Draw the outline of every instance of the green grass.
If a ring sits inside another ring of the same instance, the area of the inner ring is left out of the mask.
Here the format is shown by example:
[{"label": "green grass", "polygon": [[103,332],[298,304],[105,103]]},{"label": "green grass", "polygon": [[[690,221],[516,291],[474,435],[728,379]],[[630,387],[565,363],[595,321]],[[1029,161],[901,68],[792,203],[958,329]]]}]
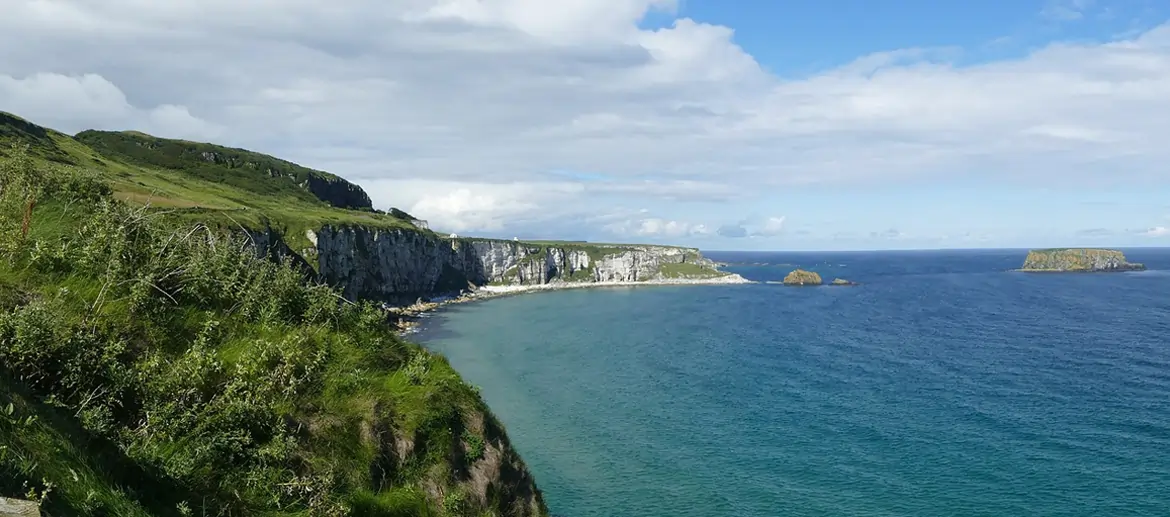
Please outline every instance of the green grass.
[{"label": "green grass", "polygon": [[664,278],[679,279],[698,279],[713,278],[726,275],[725,273],[698,265],[693,263],[668,263],[660,266],[660,273]]},{"label": "green grass", "polygon": [[[527,472],[502,472],[489,493],[476,493],[472,466],[502,456],[521,466],[500,427],[476,391],[461,380],[445,359],[401,340],[386,323],[386,315],[371,304],[346,302],[335,289],[306,281],[297,268],[257,258],[237,234],[193,225],[185,219],[110,198],[100,181],[45,167],[43,160],[0,160],[0,349],[0,496],[35,497],[49,515],[392,515],[397,516],[544,515],[547,511]],[[36,201],[27,236],[21,226],[29,200]]]},{"label": "green grass", "polygon": [[[0,112],[0,159],[12,153],[12,145],[27,145],[37,164],[84,170],[99,176],[111,186],[117,199],[166,211],[183,220],[227,227],[241,226],[256,230],[271,229],[283,235],[292,250],[302,250],[312,245],[305,235],[306,230],[317,230],[326,225],[352,225],[373,228],[418,231],[405,212],[395,210],[388,214],[369,209],[369,199],[361,188],[331,174],[307,168],[263,154],[208,144],[158,138],[136,132],[85,131],[74,137],[36,125],[10,114]],[[328,192],[342,192],[334,201],[341,207],[330,204]],[[203,153],[214,153],[218,161],[208,162],[202,158]],[[323,185],[315,195],[309,183]]]}]

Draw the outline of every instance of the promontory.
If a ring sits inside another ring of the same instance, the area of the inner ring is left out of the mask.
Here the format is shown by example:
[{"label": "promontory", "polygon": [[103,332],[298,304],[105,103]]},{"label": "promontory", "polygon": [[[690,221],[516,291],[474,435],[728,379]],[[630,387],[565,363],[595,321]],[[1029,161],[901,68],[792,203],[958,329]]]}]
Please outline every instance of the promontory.
[{"label": "promontory", "polygon": [[1128,262],[1122,251],[1107,249],[1083,248],[1065,248],[1061,249],[1053,249],[1033,250],[1029,252],[1020,271],[1027,272],[1105,272],[1138,271],[1146,269],[1143,264]]}]

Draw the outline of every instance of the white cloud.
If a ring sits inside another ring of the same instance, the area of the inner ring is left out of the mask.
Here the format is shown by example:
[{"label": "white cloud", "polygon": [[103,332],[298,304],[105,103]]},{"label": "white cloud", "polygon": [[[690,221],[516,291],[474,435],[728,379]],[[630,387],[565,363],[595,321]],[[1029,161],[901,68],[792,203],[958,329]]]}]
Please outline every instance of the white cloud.
[{"label": "white cloud", "polygon": [[762,228],[756,231],[755,234],[761,236],[774,236],[779,234],[782,232],[786,218],[784,215],[779,217],[769,217],[765,222]]},{"label": "white cloud", "polygon": [[707,235],[711,233],[710,229],[704,224],[697,224],[683,221],[671,220],[654,217],[625,220],[606,225],[606,229],[613,234],[624,237],[634,236],[641,237],[681,237]]},{"label": "white cloud", "polygon": [[[394,204],[453,231],[505,231],[514,224],[590,219],[582,215],[657,202],[654,218],[642,217],[628,231],[683,236],[713,232],[683,220],[734,221],[749,217],[739,207],[781,189],[816,183],[850,183],[973,173],[997,182],[1167,180],[1170,151],[1162,136],[1170,133],[1170,25],[1115,42],[1054,44],[1017,59],[965,66],[953,65],[954,50],[891,49],[804,77],[773,76],[734,41],[734,28],[681,19],[663,29],[643,29],[637,24],[650,9],[671,13],[676,0],[356,0],[323,4],[312,0],[169,0],[8,0],[0,26],[0,107],[62,130],[130,128],[251,148],[340,174],[366,185],[379,205]],[[719,216],[664,211],[665,200],[699,203]],[[550,179],[554,169],[602,172],[606,181]],[[780,233],[783,217],[755,225],[759,235]],[[1055,4],[1081,13],[1092,7],[1080,0]]]},{"label": "white cloud", "polygon": [[0,74],[0,109],[12,109],[22,116],[72,133],[82,129],[135,129],[151,132],[160,136],[187,138],[215,138],[221,130],[214,125],[193,116],[185,106],[167,104],[148,109],[140,109],[132,106],[119,88],[100,75],[88,74],[73,76],[42,72],[21,78]]},{"label": "white cloud", "polygon": [[1170,235],[1170,228],[1162,226],[1157,226],[1148,229],[1142,233],[1142,235],[1149,236],[1158,237]]},{"label": "white cloud", "polygon": [[436,180],[374,180],[364,184],[376,206],[396,206],[428,222],[431,228],[442,231],[467,232],[501,232],[506,226],[528,222],[533,219],[562,219],[574,214],[574,207],[562,204],[566,200],[578,194],[583,187],[572,183],[521,183],[501,184],[460,182]]}]

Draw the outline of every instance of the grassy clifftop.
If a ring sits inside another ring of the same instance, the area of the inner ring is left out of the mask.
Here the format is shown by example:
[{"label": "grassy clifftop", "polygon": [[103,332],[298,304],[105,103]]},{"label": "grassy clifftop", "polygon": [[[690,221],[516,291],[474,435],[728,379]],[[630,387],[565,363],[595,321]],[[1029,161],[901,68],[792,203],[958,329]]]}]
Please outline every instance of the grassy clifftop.
[{"label": "grassy clifftop", "polygon": [[304,234],[328,224],[358,225],[371,228],[419,230],[405,212],[382,213],[371,208],[368,196],[360,187],[331,174],[307,168],[263,154],[215,145],[159,138],[135,132],[84,131],[75,137],[37,125],[11,114],[0,112],[0,159],[11,153],[13,146],[27,146],[34,161],[41,166],[83,170],[98,176],[110,185],[116,198],[134,205],[149,205],[184,220],[228,227],[271,228],[283,234],[295,250],[311,245]]},{"label": "grassy clifftop", "polygon": [[307,203],[322,201],[333,207],[368,211],[372,210],[371,200],[360,187],[332,174],[307,168],[290,162],[254,152],[204,143],[159,138],[137,132],[115,132],[88,130],[75,135],[76,140],[104,154],[134,165],[166,169],[199,178],[220,185],[231,185],[246,191],[268,196],[291,197]]},{"label": "grassy clifftop", "polygon": [[398,338],[385,323],[385,314],[370,305],[344,301],[334,289],[307,281],[294,267],[260,259],[233,234],[167,217],[112,198],[101,177],[40,168],[35,161],[19,157],[0,161],[0,446],[0,495],[37,498],[49,515],[217,515],[530,516],[547,514],[539,491],[496,420],[473,388],[465,384],[444,360]]}]

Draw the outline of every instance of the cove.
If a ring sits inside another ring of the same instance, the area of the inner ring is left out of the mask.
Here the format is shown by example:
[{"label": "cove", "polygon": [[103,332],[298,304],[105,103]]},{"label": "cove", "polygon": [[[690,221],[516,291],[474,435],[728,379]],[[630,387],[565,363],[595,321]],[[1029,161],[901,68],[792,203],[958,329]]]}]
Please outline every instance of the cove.
[{"label": "cove", "polygon": [[1159,515],[1170,503],[1170,371],[1170,296],[1170,253],[1164,250],[1127,250],[1126,255],[1147,264],[1151,271],[1102,275],[1034,275],[1006,272],[1020,263],[1020,251],[756,255],[729,269],[757,281],[779,280],[796,265],[861,282],[858,287],[789,288],[772,284],[581,289],[516,296],[452,307],[432,316],[417,340],[446,356],[468,382],[478,385],[535,476],[554,514],[570,517],[614,516],[935,515]]}]

